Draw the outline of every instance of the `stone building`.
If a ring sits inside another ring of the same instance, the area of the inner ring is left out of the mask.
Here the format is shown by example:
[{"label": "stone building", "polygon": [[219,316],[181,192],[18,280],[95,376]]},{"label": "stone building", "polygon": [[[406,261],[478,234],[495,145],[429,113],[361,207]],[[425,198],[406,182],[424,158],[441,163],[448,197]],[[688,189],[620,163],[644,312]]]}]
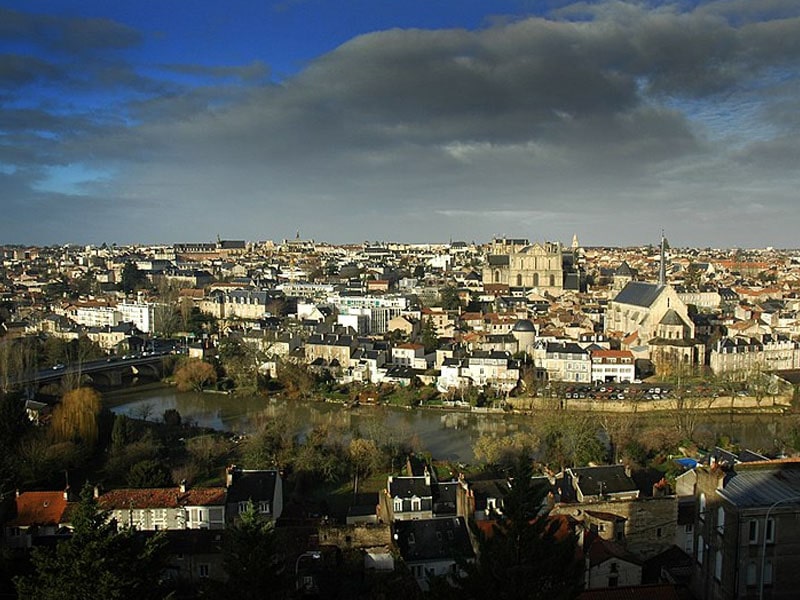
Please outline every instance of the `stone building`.
[{"label": "stone building", "polygon": [[560,295],[564,288],[564,260],[561,243],[555,242],[536,243],[528,246],[527,240],[504,240],[494,239],[482,274],[484,284],[502,284],[518,288],[532,288],[555,295]]},{"label": "stone building", "polygon": [[773,599],[797,597],[800,586],[800,572],[798,560],[800,552],[800,459],[770,460],[732,465],[717,463],[712,467],[697,467],[694,495],[696,505],[695,534],[693,553],[695,565],[692,581],[692,590],[696,597],[717,600],[759,598]]}]

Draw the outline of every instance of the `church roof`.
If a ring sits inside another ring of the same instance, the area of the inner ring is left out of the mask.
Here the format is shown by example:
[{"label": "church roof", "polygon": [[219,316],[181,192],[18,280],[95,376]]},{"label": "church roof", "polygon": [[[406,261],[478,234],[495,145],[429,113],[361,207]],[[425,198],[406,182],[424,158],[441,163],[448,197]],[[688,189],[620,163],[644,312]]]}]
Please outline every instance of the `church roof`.
[{"label": "church roof", "polygon": [[628,261],[623,261],[615,271],[613,275],[617,276],[632,277],[634,274],[627,262]]},{"label": "church roof", "polygon": [[686,324],[684,321],[676,311],[670,308],[664,315],[658,324],[672,326],[685,326]]},{"label": "church roof", "polygon": [[627,283],[615,298],[614,302],[633,305],[644,307],[650,307],[660,295],[664,287],[657,284],[642,282],[634,282],[632,281]]},{"label": "church roof", "polygon": [[530,320],[526,319],[519,319],[516,323],[511,331],[518,332],[535,332],[535,328],[533,324]]}]

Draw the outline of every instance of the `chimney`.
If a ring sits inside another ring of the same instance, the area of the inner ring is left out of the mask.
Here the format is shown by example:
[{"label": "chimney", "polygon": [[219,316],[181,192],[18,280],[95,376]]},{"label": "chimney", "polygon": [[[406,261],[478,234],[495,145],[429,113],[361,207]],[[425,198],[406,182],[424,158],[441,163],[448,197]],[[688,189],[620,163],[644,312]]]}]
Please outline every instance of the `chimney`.
[{"label": "chimney", "polygon": [[70,487],[68,484],[63,491],[63,496],[66,501],[70,501]]},{"label": "chimney", "polygon": [[182,479],[179,485],[179,490],[181,494],[186,493],[187,489],[187,484],[186,479]]},{"label": "chimney", "polygon": [[426,465],[424,472],[425,483],[426,487],[431,485],[431,476],[427,466]]},{"label": "chimney", "polygon": [[629,464],[626,464],[624,469],[626,477],[630,478],[632,477],[632,473],[631,468]]},{"label": "chimney", "polygon": [[235,464],[230,464],[226,469],[226,487],[230,488],[233,483],[235,472],[237,468]]},{"label": "chimney", "polygon": [[96,500],[97,499],[100,497],[100,489],[98,485],[95,485],[93,489],[93,496]]}]

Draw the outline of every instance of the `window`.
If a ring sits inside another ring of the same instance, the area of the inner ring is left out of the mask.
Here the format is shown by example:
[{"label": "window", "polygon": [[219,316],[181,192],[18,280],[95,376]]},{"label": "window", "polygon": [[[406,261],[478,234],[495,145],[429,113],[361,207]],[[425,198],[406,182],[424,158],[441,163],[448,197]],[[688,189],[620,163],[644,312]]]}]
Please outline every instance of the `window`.
[{"label": "window", "polygon": [[200,564],[198,569],[199,573],[199,577],[204,578],[208,578],[209,576],[209,565],[207,564]]},{"label": "window", "polygon": [[610,575],[608,579],[608,587],[617,587],[618,585],[618,575]]},{"label": "window", "polygon": [[722,569],[723,555],[721,550],[717,550],[715,554],[715,558],[714,577],[719,581],[721,581],[722,575]]},{"label": "window", "polygon": [[238,504],[238,513],[241,514],[245,512],[246,512],[248,505],[248,501],[240,501]]},{"label": "window", "polygon": [[751,561],[746,568],[746,586],[755,586],[757,583],[757,567],[755,562]]},{"label": "window", "polygon": [[393,508],[394,512],[403,512],[403,502],[401,498],[394,498],[393,503]]},{"label": "window", "polygon": [[684,526],[684,530],[685,534],[691,534],[693,531],[693,524],[687,524],[685,525]]},{"label": "window", "polygon": [[613,573],[618,573],[619,571],[618,563],[614,562],[613,561],[610,565],[610,572]]},{"label": "window", "polygon": [[259,510],[261,513],[268,514],[270,513],[270,502],[268,501],[260,501],[259,504]]},{"label": "window", "polygon": [[661,538],[663,533],[663,529],[660,527],[659,526],[656,530],[656,536],[657,538]]},{"label": "window", "polygon": [[697,539],[697,543],[696,556],[697,562],[702,565],[704,557],[704,540],[702,535],[699,535]]},{"label": "window", "polygon": [[411,510],[414,511],[420,511],[421,509],[421,499],[416,497],[413,497],[411,501]]},{"label": "window", "polygon": [[766,560],[764,564],[763,581],[765,585],[771,585],[773,582],[773,566],[771,560]]},{"label": "window", "polygon": [[749,544],[758,544],[758,520],[750,520],[748,523],[748,540]]},{"label": "window", "polygon": [[705,493],[701,493],[699,499],[699,513],[698,517],[700,521],[705,521],[706,501]]},{"label": "window", "polygon": [[766,522],[765,538],[767,543],[774,543],[775,533],[775,523],[774,519],[770,518]]},{"label": "window", "polygon": [[719,506],[717,510],[717,530],[720,534],[724,534],[724,528],[725,512],[723,506]]}]

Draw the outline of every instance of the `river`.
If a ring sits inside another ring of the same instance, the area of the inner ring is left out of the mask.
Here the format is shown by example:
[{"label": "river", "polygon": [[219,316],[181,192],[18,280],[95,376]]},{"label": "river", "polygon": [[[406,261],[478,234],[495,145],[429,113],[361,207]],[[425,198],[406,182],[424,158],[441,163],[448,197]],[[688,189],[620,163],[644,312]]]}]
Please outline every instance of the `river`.
[{"label": "river", "polygon": [[[378,439],[389,437],[398,442],[412,442],[413,446],[430,453],[435,458],[469,463],[474,461],[473,446],[481,434],[504,436],[533,429],[536,416],[517,414],[480,414],[432,409],[409,410],[401,408],[381,406],[367,406],[348,409],[339,404],[271,399],[243,394],[224,395],[189,392],[178,392],[175,388],[161,385],[148,385],[110,393],[105,396],[105,403],[114,413],[160,421],[165,410],[176,409],[183,419],[204,427],[243,434],[255,431],[262,419],[278,419],[294,433],[301,435],[317,426],[325,426],[345,436],[370,434]],[[695,439],[711,442],[725,435],[743,448],[769,452],[776,447],[776,440],[785,440],[798,422],[796,417],[773,414],[733,415],[715,413],[698,417]],[[671,417],[649,415],[647,419],[661,419],[668,427]]]}]

